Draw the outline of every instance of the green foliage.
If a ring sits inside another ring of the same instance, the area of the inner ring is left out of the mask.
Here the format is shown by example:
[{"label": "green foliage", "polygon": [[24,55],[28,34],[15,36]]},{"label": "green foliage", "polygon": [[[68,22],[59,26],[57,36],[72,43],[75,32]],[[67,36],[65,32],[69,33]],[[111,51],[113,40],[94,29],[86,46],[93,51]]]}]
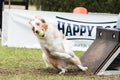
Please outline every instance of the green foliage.
[{"label": "green foliage", "polygon": [[[67,12],[72,12],[75,7],[82,6],[87,8],[89,12],[97,12],[112,13],[119,13],[120,11],[120,0],[41,0],[40,4],[38,5],[41,5],[42,9],[43,10],[48,11],[52,11]],[[34,0],[36,1],[38,0]]]},{"label": "green foliage", "polygon": [[87,2],[84,1],[86,6],[85,7],[91,12],[97,12],[110,13],[119,13],[120,11],[120,5],[119,7],[120,3],[120,0],[93,0],[91,3],[91,0],[88,1],[90,2],[86,1]]},{"label": "green foliage", "polygon": [[42,11],[43,10],[49,11],[53,11],[66,12],[72,12],[74,8],[78,5],[78,0],[41,0]]},{"label": "green foliage", "polygon": [[40,10],[41,6],[41,0],[28,0],[30,1],[30,5],[35,5],[35,6],[37,10]]}]

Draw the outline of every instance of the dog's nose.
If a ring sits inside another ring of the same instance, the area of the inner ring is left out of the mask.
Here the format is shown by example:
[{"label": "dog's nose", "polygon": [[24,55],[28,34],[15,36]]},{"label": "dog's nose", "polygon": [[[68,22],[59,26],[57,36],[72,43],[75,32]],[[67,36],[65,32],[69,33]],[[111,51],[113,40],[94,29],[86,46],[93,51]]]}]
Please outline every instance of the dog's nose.
[{"label": "dog's nose", "polygon": [[39,31],[37,30],[34,32],[39,33]]}]

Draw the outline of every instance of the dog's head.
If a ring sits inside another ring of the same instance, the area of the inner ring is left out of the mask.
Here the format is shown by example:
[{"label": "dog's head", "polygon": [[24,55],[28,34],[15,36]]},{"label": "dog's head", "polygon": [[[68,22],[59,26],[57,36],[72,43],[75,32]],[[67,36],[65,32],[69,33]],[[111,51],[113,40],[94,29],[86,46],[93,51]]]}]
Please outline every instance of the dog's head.
[{"label": "dog's head", "polygon": [[32,29],[35,34],[39,34],[40,30],[41,31],[43,32],[43,36],[44,36],[46,29],[47,31],[48,26],[46,22],[43,18],[37,17],[35,17],[35,19],[30,20],[29,23],[32,27]]}]

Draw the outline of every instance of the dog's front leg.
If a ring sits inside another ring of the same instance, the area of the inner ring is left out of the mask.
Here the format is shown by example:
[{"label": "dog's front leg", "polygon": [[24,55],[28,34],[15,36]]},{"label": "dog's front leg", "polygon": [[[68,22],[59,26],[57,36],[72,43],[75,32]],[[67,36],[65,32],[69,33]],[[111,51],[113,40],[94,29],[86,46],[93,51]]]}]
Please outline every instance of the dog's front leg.
[{"label": "dog's front leg", "polygon": [[44,54],[43,52],[42,57],[45,63],[46,67],[47,68],[52,67],[52,66],[49,61],[45,53]]},{"label": "dog's front leg", "polygon": [[61,70],[59,73],[60,74],[66,74],[64,73],[68,70],[67,69],[60,66],[57,67]]},{"label": "dog's front leg", "polygon": [[62,59],[70,59],[72,56],[66,53],[58,52],[54,52],[50,54],[53,56],[54,56],[58,57]]}]

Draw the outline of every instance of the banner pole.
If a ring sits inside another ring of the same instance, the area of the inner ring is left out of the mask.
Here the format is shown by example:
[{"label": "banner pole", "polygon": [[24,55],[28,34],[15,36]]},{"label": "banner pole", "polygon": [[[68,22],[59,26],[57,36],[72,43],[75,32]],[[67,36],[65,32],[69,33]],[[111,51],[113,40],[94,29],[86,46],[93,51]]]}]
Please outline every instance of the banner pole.
[{"label": "banner pole", "polygon": [[9,10],[11,7],[11,0],[9,0]]}]

